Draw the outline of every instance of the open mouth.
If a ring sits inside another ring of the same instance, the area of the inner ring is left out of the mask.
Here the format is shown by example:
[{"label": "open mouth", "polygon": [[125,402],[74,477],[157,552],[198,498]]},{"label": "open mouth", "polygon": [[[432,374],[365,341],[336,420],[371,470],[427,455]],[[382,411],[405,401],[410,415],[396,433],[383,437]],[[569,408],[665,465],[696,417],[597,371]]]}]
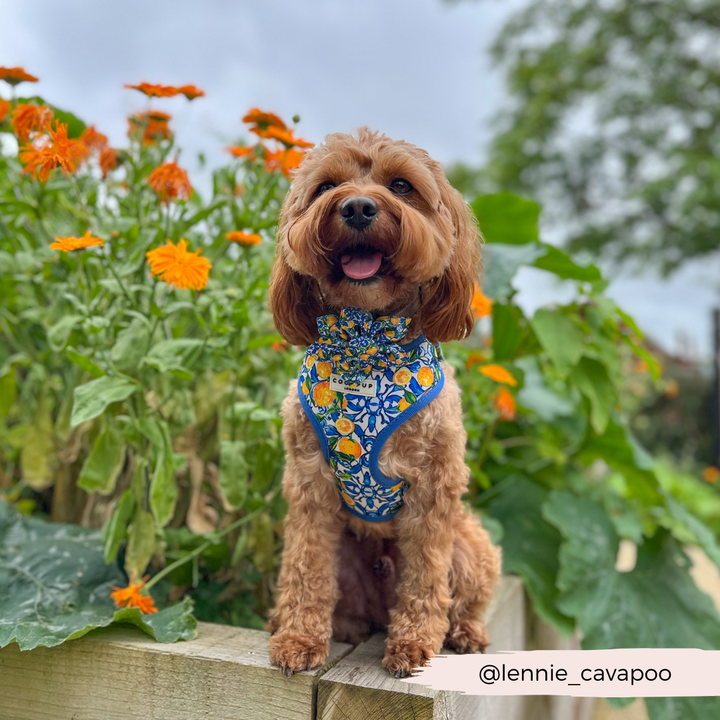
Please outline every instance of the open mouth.
[{"label": "open mouth", "polygon": [[383,257],[382,253],[373,248],[367,247],[357,247],[342,253],[340,257],[340,265],[345,276],[351,280],[356,281],[364,281],[369,280],[375,277],[380,269],[382,263]]}]

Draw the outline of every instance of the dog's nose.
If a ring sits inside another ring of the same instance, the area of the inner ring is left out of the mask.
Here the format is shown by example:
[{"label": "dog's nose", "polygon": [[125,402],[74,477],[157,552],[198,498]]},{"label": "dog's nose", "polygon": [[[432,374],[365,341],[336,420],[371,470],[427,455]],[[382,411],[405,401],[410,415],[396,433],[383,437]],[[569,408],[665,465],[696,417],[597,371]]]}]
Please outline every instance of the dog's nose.
[{"label": "dog's nose", "polygon": [[375,201],[367,197],[359,196],[347,200],[341,205],[340,213],[343,220],[354,229],[361,230],[368,226],[376,217],[378,213],[378,207]]}]

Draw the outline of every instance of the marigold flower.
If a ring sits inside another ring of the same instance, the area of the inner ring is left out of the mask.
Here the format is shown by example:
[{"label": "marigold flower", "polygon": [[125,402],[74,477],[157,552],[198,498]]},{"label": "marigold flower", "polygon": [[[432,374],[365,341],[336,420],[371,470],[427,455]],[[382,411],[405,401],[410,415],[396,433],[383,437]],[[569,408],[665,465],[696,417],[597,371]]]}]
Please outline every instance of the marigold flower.
[{"label": "marigold flower", "polygon": [[226,234],[227,239],[232,242],[247,246],[257,245],[261,243],[262,239],[259,234],[251,233],[245,233],[241,231],[232,231]]},{"label": "marigold flower", "polygon": [[167,123],[171,118],[170,114],[155,110],[144,113],[139,113],[128,118],[128,136],[133,140],[142,140],[144,145],[148,145],[168,139],[173,135]]},{"label": "marigold flower", "polygon": [[0,67],[0,79],[4,80],[11,85],[16,85],[23,81],[30,82],[38,82],[38,78],[29,74],[21,67],[16,67],[10,68],[4,67]]},{"label": "marigold flower", "polygon": [[141,581],[135,583],[131,580],[130,584],[125,588],[121,588],[114,586],[110,596],[118,609],[136,607],[144,614],[150,614],[159,612],[151,595],[141,593],[150,575],[144,577]]},{"label": "marigold flower", "polygon": [[58,122],[55,130],[49,130],[49,141],[38,147],[32,145],[26,146],[19,152],[19,157],[25,166],[24,173],[31,173],[43,182],[47,180],[52,169],[59,166],[66,175],[74,172],[77,162],[77,149],[76,142],[67,138],[67,125]]},{"label": "marigold flower", "polygon": [[717,482],[720,477],[720,468],[713,466],[709,466],[704,469],[702,475],[703,480],[708,483],[713,484]]},{"label": "marigold flower", "polygon": [[481,317],[491,315],[492,313],[492,309],[493,301],[486,296],[482,291],[478,283],[476,283],[471,307],[474,317],[477,319]]},{"label": "marigold flower", "polygon": [[311,148],[315,145],[301,138],[296,138],[293,134],[293,130],[285,130],[272,126],[265,127],[267,128],[255,127],[250,128],[250,131],[265,139],[273,139],[279,141],[288,148],[296,147],[305,148]]},{"label": "marigold flower", "polygon": [[254,153],[256,147],[250,146],[252,147],[237,146],[227,147],[226,149],[229,153],[238,158],[244,157]]},{"label": "marigold flower", "polygon": [[124,84],[125,88],[138,90],[149,97],[172,97],[180,94],[180,89],[173,86],[166,86],[158,84],[152,84],[143,82],[136,85],[128,84]]},{"label": "marigold flower", "polygon": [[13,128],[19,140],[26,141],[29,139],[32,132],[45,132],[50,128],[53,117],[53,112],[49,107],[30,104],[18,104],[13,114],[12,121]]},{"label": "marigold flower", "polygon": [[513,387],[517,386],[517,381],[513,375],[507,370],[501,366],[496,364],[488,364],[479,368],[479,372],[494,381],[500,383],[512,386]]},{"label": "marigold flower", "polygon": [[51,249],[65,252],[97,246],[101,247],[104,246],[104,241],[100,238],[92,236],[88,230],[82,238],[72,237],[58,237],[50,246]]},{"label": "marigold flower", "polygon": [[84,130],[79,139],[89,148],[93,150],[103,150],[108,145],[108,137],[97,131],[93,125],[91,125]]},{"label": "marigold flower", "polygon": [[478,351],[471,351],[468,355],[465,362],[465,366],[468,371],[475,365],[486,360],[486,358],[484,354]]},{"label": "marigold flower", "polygon": [[271,346],[274,351],[280,353],[290,348],[290,344],[285,340],[276,341],[272,342]]},{"label": "marigold flower", "polygon": [[0,123],[2,123],[8,115],[11,108],[11,103],[7,101],[0,97]]},{"label": "marigold flower", "polygon": [[176,247],[169,239],[167,244],[146,253],[150,266],[150,273],[170,285],[182,289],[188,289],[201,290],[207,285],[209,272],[212,266],[206,258],[200,257],[201,249],[193,252],[187,251],[187,240],[181,239]]},{"label": "marigold flower", "polygon": [[170,162],[162,165],[154,169],[147,177],[147,182],[157,194],[161,202],[166,202],[176,199],[187,200],[192,193],[192,189],[187,172],[181,168],[174,162]]},{"label": "marigold flower", "polygon": [[284,131],[287,127],[283,120],[278,116],[276,114],[262,111],[257,108],[251,108],[242,119],[243,122],[255,124],[263,129],[269,126],[274,126]]},{"label": "marigold flower", "polygon": [[104,178],[106,178],[109,173],[117,167],[118,161],[118,153],[114,148],[106,147],[101,150],[99,157],[99,164]]},{"label": "marigold flower", "polygon": [[287,177],[292,177],[292,171],[298,168],[305,155],[305,153],[295,149],[286,149],[273,152],[265,148],[265,153],[264,157],[265,163],[265,167],[268,172],[279,171]]},{"label": "marigold flower", "polygon": [[516,405],[514,397],[507,388],[501,387],[498,392],[494,397],[495,408],[499,411],[501,420],[508,421],[514,420],[516,412]]}]

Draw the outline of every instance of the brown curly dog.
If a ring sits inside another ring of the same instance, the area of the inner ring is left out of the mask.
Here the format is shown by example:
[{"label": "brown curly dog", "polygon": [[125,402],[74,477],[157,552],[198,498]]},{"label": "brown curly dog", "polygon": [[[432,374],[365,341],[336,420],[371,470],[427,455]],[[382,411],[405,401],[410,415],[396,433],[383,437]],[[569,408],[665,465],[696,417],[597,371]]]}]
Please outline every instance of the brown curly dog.
[{"label": "brown curly dog", "polygon": [[[438,396],[393,432],[379,454],[379,468],[386,477],[405,479],[408,488],[401,509],[387,522],[369,522],[349,513],[341,501],[334,472],[325,458],[316,432],[302,407],[295,381],[283,405],[284,439],[287,455],[283,489],[289,507],[284,526],[284,549],[277,602],[269,620],[271,660],[288,674],[322,665],[328,656],[330,639],[358,643],[376,629],[389,629],[383,666],[398,678],[408,674],[446,646],[460,652],[482,651],[489,643],[482,616],[498,581],[501,556],[474,515],[460,503],[470,475],[464,460],[466,436],[462,420],[460,393],[450,366],[442,364],[446,380]],[[270,301],[277,329],[291,344],[311,344],[318,339],[317,317],[351,306],[374,314],[412,317],[405,344],[423,333],[432,344],[466,337],[474,325],[471,303],[480,263],[480,234],[465,202],[448,182],[439,164],[420,148],[362,128],[357,135],[333,134],[303,160],[284,204],[278,235],[278,251],[271,278]]]}]

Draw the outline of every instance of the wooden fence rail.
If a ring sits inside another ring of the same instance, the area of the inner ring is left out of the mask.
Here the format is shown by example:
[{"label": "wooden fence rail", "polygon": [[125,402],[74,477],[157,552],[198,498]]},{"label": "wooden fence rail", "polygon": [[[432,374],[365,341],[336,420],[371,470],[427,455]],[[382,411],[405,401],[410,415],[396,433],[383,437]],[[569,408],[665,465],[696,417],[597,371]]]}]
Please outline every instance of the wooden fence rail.
[{"label": "wooden fence rail", "polygon": [[[82,638],[54,648],[20,652],[15,644],[0,650],[0,720],[401,720],[408,717],[414,720],[576,720],[587,717],[590,705],[579,706],[573,698],[478,697],[438,691],[393,679],[381,666],[384,638],[378,635],[356,648],[334,643],[326,667],[287,678],[269,663],[267,652],[268,633],[206,623],[199,623],[197,640],[169,645],[158,644],[133,627],[116,627],[95,631]],[[524,592],[518,578],[504,578],[486,617],[493,651],[525,649],[529,641]]]}]

